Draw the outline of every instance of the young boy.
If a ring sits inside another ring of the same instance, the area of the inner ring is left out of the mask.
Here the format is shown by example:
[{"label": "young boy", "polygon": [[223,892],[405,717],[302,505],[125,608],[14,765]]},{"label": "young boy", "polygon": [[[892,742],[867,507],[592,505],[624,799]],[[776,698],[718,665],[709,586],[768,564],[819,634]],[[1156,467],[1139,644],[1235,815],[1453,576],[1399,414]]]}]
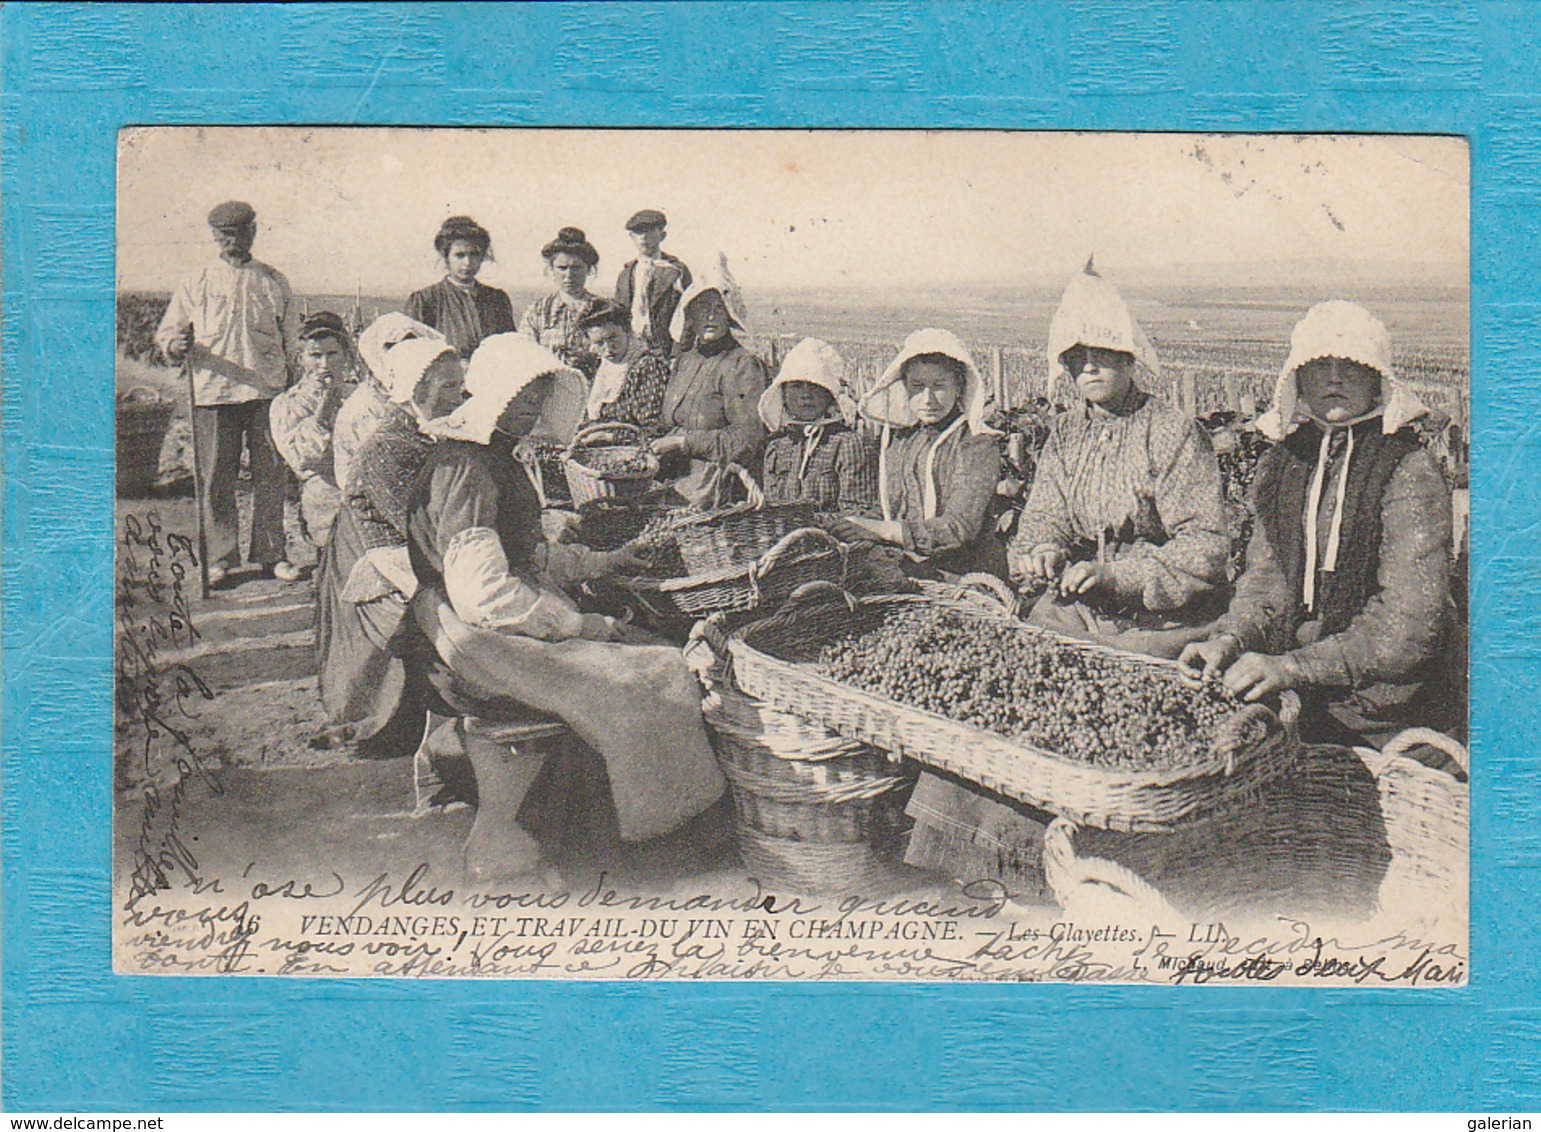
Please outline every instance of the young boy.
[{"label": "young boy", "polygon": [[616,282],[615,302],[632,312],[632,330],[647,342],[652,349],[666,357],[670,356],[674,345],[670,330],[671,320],[682,295],[693,281],[688,267],[676,257],[663,251],[661,246],[666,235],[666,217],[656,209],[643,209],[632,216],[625,225],[638,251],[638,259],[628,262],[621,270]]},{"label": "young boy", "polygon": [[301,377],[295,385],[275,399],[269,412],[274,442],[285,462],[300,480],[302,516],[307,538],[315,545],[324,546],[343,499],[335,478],[333,459],[333,431],[339,408],[358,383],[350,337],[341,317],[324,310],[307,318],[300,329],[298,359]]}]

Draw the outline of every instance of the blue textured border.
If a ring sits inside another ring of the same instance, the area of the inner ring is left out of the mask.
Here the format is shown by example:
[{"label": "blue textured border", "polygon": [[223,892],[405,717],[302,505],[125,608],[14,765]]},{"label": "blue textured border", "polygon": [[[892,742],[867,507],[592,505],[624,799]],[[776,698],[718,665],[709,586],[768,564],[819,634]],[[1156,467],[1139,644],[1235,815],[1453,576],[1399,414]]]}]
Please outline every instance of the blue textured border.
[{"label": "blue textured border", "polygon": [[[3,1098],[6,1109],[863,1108],[1120,1108],[1541,1109],[1541,1026],[1536,937],[1541,901],[1541,695],[1541,569],[1535,549],[1541,510],[1541,374],[1532,352],[1540,330],[1541,8],[1519,4],[1107,3],[1056,6],[775,4],[497,7],[158,7],[6,5],[3,30],[3,668]],[[1446,132],[1470,136],[1473,161],[1473,914],[1471,986],[1442,992],[979,987],[344,983],[113,977],[107,921],[111,735],[114,196],[116,133],[122,124],[289,123],[936,127]]]}]

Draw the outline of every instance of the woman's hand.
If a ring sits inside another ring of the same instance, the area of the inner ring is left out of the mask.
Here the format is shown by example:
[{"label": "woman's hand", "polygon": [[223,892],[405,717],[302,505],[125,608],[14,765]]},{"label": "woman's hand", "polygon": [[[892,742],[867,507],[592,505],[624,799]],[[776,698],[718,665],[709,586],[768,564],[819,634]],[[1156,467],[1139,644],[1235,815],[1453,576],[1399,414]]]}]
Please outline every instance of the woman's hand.
[{"label": "woman's hand", "polygon": [[1296,664],[1287,656],[1275,656],[1246,651],[1225,673],[1222,681],[1227,690],[1247,702],[1253,702],[1267,695],[1297,686],[1302,679]]},{"label": "woman's hand", "polygon": [[1184,647],[1178,658],[1178,662],[1185,674],[1196,681],[1217,679],[1237,658],[1241,652],[1240,642],[1233,634],[1223,633],[1204,641],[1194,642]]},{"label": "woman's hand", "polygon": [[1023,569],[1024,581],[1031,582],[1052,583],[1058,579],[1067,559],[1065,551],[1058,546],[1045,544],[1033,548],[1026,557]]},{"label": "woman's hand", "polygon": [[879,541],[899,545],[903,543],[903,527],[899,521],[874,519],[858,516],[849,516],[846,520]]},{"label": "woman's hand", "polygon": [[1112,590],[1114,583],[1113,573],[1110,565],[1087,561],[1075,563],[1065,569],[1059,580],[1059,590],[1062,596],[1068,597],[1088,594],[1098,590]]},{"label": "woman's hand", "polygon": [[615,640],[619,636],[620,623],[611,617],[599,614],[583,614],[580,638],[584,640],[606,642]]},{"label": "woman's hand", "polygon": [[668,457],[684,453],[686,448],[686,438],[680,433],[671,433],[654,441],[652,447],[654,454],[660,458]]},{"label": "woman's hand", "polygon": [[621,574],[636,574],[651,565],[651,546],[639,540],[633,540],[614,550],[597,554],[598,578]]}]

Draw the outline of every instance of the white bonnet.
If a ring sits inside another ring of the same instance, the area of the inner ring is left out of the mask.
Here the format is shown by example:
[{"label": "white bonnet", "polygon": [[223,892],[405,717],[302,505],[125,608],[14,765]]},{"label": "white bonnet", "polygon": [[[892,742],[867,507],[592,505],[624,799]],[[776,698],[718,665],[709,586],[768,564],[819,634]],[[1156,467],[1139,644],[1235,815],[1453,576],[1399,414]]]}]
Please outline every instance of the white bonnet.
[{"label": "white bonnet", "polygon": [[390,402],[404,405],[412,400],[418,385],[431,366],[443,356],[450,355],[459,358],[458,352],[444,339],[409,338],[391,347],[385,354],[383,380]]},{"label": "white bonnet", "polygon": [[717,265],[703,271],[684,292],[671,318],[670,333],[674,340],[679,341],[684,335],[687,311],[694,301],[709,291],[717,291],[722,298],[732,322],[742,333],[749,333],[747,310],[740,287],[733,278],[728,268],[726,254],[719,252]]},{"label": "white bonnet", "polygon": [[913,332],[906,339],[900,351],[861,402],[861,412],[870,421],[902,428],[918,423],[911,412],[903,383],[904,366],[912,359],[927,354],[939,354],[958,360],[965,369],[965,384],[960,398],[970,431],[976,435],[993,431],[984,424],[986,394],[984,381],[968,349],[956,335],[944,329],[927,328]]},{"label": "white bonnet", "polygon": [[787,423],[783,395],[784,386],[791,382],[806,382],[828,390],[834,398],[834,404],[848,425],[855,423],[855,404],[844,389],[846,365],[840,354],[826,342],[812,338],[804,338],[786,355],[774,380],[761,396],[758,408],[761,419],[771,432],[779,431]]},{"label": "white bonnet", "polygon": [[1345,300],[1331,300],[1314,305],[1294,328],[1291,337],[1290,352],[1276,383],[1273,406],[1256,423],[1260,432],[1276,441],[1290,434],[1306,417],[1299,401],[1297,374],[1300,367],[1319,358],[1339,357],[1373,368],[1382,376],[1383,431],[1389,435],[1428,411],[1427,407],[1398,380],[1394,370],[1391,337],[1384,324],[1363,307]]},{"label": "white bonnet", "polygon": [[445,336],[440,332],[400,312],[388,312],[375,319],[360,335],[358,341],[358,353],[374,377],[384,385],[387,375],[386,355],[391,348],[401,342],[416,338],[445,342]]},{"label": "white bonnet", "polygon": [[427,430],[433,435],[483,444],[488,443],[504,410],[525,387],[544,375],[553,375],[554,380],[543,404],[541,419],[530,436],[567,443],[582,420],[587,389],[582,374],[563,363],[552,351],[523,335],[511,331],[484,338],[467,364],[463,385],[469,398],[451,414],[430,425]]},{"label": "white bonnet", "polygon": [[1047,351],[1050,373],[1059,373],[1061,354],[1077,345],[1117,350],[1130,354],[1154,375],[1160,372],[1159,359],[1152,343],[1135,320],[1114,285],[1097,274],[1092,263],[1088,261],[1086,268],[1071,279],[1064,292],[1049,329]]}]

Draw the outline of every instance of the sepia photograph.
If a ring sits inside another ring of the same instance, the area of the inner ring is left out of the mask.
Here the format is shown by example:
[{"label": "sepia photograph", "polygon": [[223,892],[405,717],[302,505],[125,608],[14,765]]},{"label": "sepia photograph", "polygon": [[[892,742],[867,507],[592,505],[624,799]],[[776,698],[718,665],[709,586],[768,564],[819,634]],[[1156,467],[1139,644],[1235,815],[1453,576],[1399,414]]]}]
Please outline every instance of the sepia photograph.
[{"label": "sepia photograph", "polygon": [[118,134],[112,969],[133,975],[1451,987],[1470,979],[1467,682],[1470,424],[1470,156],[1465,138],[1413,135],[152,126]]}]

